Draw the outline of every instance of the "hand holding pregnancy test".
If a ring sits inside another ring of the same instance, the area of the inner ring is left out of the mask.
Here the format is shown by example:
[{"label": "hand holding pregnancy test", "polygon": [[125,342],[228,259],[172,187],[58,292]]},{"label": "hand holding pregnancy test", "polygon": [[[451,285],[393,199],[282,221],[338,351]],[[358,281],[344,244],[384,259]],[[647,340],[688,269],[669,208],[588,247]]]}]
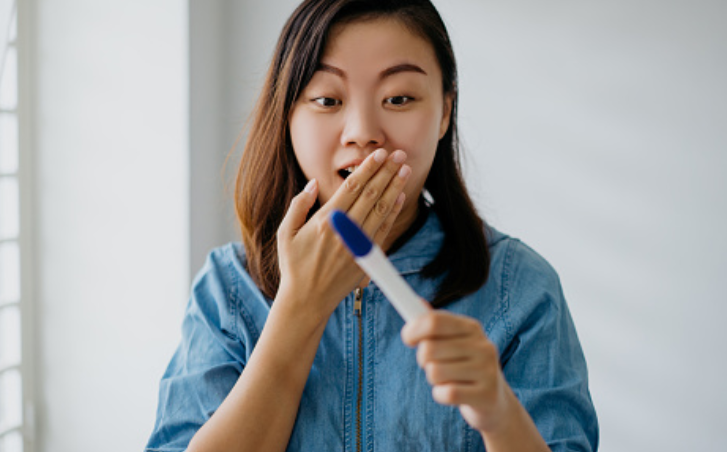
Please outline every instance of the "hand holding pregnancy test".
[{"label": "hand holding pregnancy test", "polygon": [[334,210],[329,218],[333,227],[353,255],[357,263],[379,287],[386,297],[404,319],[408,322],[423,314],[427,313],[430,309],[429,305],[422,300],[404,280],[379,247],[368,238],[365,234],[346,214],[339,210]]},{"label": "hand holding pregnancy test", "polygon": [[[348,216],[339,210],[334,210],[330,218],[334,230],[339,234],[359,265],[379,287],[407,323],[410,330],[403,334],[405,343],[413,347],[428,342],[426,349],[419,347],[417,358],[418,364],[426,373],[428,382],[432,385],[432,397],[440,404],[458,406],[466,422],[481,433],[489,429],[504,417],[508,406],[519,406],[517,399],[509,388],[500,369],[496,345],[489,341],[477,320],[447,312],[434,311],[407,284],[378,246],[372,242]],[[535,427],[522,409],[515,414],[515,424],[531,430]],[[412,323],[413,330],[409,326],[409,322],[429,312],[440,317],[438,322]],[[451,357],[444,360],[431,356],[434,351],[440,355]],[[534,446],[528,450],[537,450]],[[452,361],[454,355],[457,359]]]}]

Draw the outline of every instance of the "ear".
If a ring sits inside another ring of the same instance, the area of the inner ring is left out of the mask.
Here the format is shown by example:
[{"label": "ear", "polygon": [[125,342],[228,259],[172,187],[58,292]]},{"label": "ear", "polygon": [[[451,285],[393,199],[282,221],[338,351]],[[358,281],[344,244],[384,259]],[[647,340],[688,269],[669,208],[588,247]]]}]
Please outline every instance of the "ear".
[{"label": "ear", "polygon": [[444,94],[443,115],[440,124],[439,139],[441,140],[448,130],[450,122],[452,110],[453,98],[453,94]]}]

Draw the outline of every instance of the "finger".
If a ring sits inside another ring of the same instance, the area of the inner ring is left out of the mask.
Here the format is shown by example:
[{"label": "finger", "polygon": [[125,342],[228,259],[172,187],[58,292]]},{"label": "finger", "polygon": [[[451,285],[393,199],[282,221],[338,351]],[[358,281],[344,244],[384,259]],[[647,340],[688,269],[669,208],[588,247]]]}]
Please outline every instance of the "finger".
[{"label": "finger", "polygon": [[432,385],[439,385],[453,383],[475,383],[483,379],[487,375],[485,366],[480,363],[477,363],[467,360],[448,363],[428,363],[424,368],[427,380]]},{"label": "finger", "polygon": [[[405,172],[405,178],[397,177],[406,158],[406,154],[402,150],[397,150],[389,156],[384,164],[371,178],[365,185],[361,192],[360,196],[356,199],[347,212],[349,216],[363,226],[365,221],[376,205],[381,200],[380,210],[387,212],[393,204],[401,190],[406,179],[411,171]],[[378,224],[371,223],[368,228],[364,227],[364,231],[371,236],[380,224],[385,215],[378,214],[379,219]],[[386,199],[382,200],[383,196],[387,191],[392,182],[397,182],[391,188]]]},{"label": "finger", "polygon": [[[381,196],[375,203],[362,224],[362,229],[370,236],[375,234],[387,219],[392,211],[400,195],[404,194],[403,189],[411,173],[411,168],[407,165],[403,165],[387,186]],[[356,208],[358,203],[352,207]]]},{"label": "finger", "polygon": [[318,184],[316,179],[311,179],[302,192],[297,195],[293,198],[289,207],[278,229],[278,239],[285,239],[293,237],[298,230],[304,225],[309,211],[315,203],[318,193]]},{"label": "finger", "polygon": [[425,339],[450,338],[484,334],[481,324],[476,319],[439,310],[430,312],[418,317],[411,321],[406,323],[401,332],[402,339],[407,345],[414,346]]},{"label": "finger", "polygon": [[437,385],[432,388],[432,396],[435,401],[444,405],[456,405],[471,404],[479,399],[482,391],[479,386],[473,383],[449,383],[447,384]]},{"label": "finger", "polygon": [[482,360],[488,357],[491,351],[487,349],[491,343],[485,337],[480,340],[474,341],[469,337],[453,338],[441,340],[422,340],[419,344],[416,353],[417,363],[423,368],[428,362],[448,362],[471,358]]},{"label": "finger", "polygon": [[383,244],[384,240],[388,235],[402,210],[406,196],[402,191],[396,199],[391,210],[379,228],[373,236],[373,240],[379,245]]},{"label": "finger", "polygon": [[345,179],[343,183],[330,199],[320,210],[322,217],[326,218],[331,210],[338,209],[347,212],[351,206],[361,194],[368,181],[376,173],[387,158],[387,152],[383,149],[377,149],[364,160],[357,170]]}]

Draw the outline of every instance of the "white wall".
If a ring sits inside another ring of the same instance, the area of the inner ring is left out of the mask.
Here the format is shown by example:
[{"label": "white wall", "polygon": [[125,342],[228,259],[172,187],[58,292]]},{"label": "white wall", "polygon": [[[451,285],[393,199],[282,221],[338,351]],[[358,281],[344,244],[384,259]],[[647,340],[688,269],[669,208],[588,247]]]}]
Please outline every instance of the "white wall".
[{"label": "white wall", "polygon": [[233,0],[189,1],[190,41],[190,135],[191,157],[191,243],[190,274],[194,275],[201,267],[209,250],[228,242],[241,240],[234,207],[234,185],[237,167],[244,145],[243,133],[280,29],[298,2],[289,0],[274,3]]},{"label": "white wall", "polygon": [[188,92],[187,2],[173,0],[102,2],[94,0],[35,0],[29,10],[32,16],[30,80],[33,94],[31,130],[35,167],[37,288],[35,304],[38,357],[38,451],[72,452],[89,450],[125,451],[142,449],[153,427],[159,379],[179,339],[182,310],[188,296],[189,278]]},{"label": "white wall", "polygon": [[[526,241],[553,263],[561,276],[590,366],[592,394],[601,420],[602,451],[644,451],[717,450],[722,442],[721,430],[727,423],[725,412],[727,364],[723,275],[727,273],[727,211],[724,196],[727,191],[727,27],[723,27],[727,4],[718,0],[575,2],[435,0],[449,26],[461,68],[461,131],[469,156],[466,175],[480,210],[492,224]],[[225,17],[220,27],[206,29],[224,43],[219,103],[208,114],[222,115],[216,130],[224,142],[233,140],[251,107],[279,31],[297,1],[249,2],[223,0],[208,3]],[[215,239],[220,243],[236,237],[232,234]]]},{"label": "white wall", "polygon": [[189,25],[190,125],[189,134],[190,138],[191,250],[189,271],[192,276],[201,268],[207,255],[211,249],[233,239],[239,240],[233,204],[235,159],[231,155],[230,162],[223,173],[226,158],[231,152],[244,118],[227,113],[229,93],[228,72],[229,52],[225,29],[229,24],[225,16],[228,9],[226,3],[218,0],[189,2]]},{"label": "white wall", "polygon": [[466,2],[451,0],[440,3],[452,30],[462,66],[462,131],[474,158],[469,181],[480,191],[479,204],[492,222],[531,244],[552,262],[560,272],[590,366],[592,395],[601,418],[603,451],[722,450],[727,378],[727,334],[723,326],[727,313],[722,275],[727,271],[727,128],[727,29],[724,25],[727,4],[718,1],[504,2]]}]

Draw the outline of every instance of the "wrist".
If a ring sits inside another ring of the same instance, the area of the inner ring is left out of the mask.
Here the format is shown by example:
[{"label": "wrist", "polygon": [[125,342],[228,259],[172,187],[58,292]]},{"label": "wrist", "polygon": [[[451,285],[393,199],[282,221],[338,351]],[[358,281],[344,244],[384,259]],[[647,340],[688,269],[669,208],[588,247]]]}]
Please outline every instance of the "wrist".
[{"label": "wrist", "polygon": [[496,416],[493,416],[493,421],[483,428],[479,430],[480,434],[484,436],[496,436],[508,431],[517,415],[517,409],[521,406],[519,401],[503,378],[503,387],[499,396],[498,407]]},{"label": "wrist", "polygon": [[287,374],[295,380],[298,373],[295,368],[307,375],[313,360],[327,322],[300,308],[300,304],[296,303],[284,293],[278,293],[272,304],[259,340],[255,347],[251,359],[255,359],[257,353],[264,354],[266,365],[279,370],[284,369],[283,374]]},{"label": "wrist", "polygon": [[317,303],[311,302],[311,296],[304,291],[298,290],[286,285],[281,284],[272,305],[270,315],[282,320],[283,324],[294,325],[304,330],[316,330],[324,328],[330,316],[331,312],[321,312],[317,307]]},{"label": "wrist", "polygon": [[491,401],[489,413],[486,417],[487,421],[477,429],[483,437],[488,436],[498,435],[509,430],[513,421],[516,417],[517,409],[520,405],[520,402],[515,395],[502,374],[501,373],[500,387],[496,399]]},{"label": "wrist", "polygon": [[503,408],[497,422],[494,423],[485,430],[479,430],[487,449],[494,452],[505,451],[511,452],[516,451],[550,451],[529,414],[519,401],[507,383],[503,395]]}]

